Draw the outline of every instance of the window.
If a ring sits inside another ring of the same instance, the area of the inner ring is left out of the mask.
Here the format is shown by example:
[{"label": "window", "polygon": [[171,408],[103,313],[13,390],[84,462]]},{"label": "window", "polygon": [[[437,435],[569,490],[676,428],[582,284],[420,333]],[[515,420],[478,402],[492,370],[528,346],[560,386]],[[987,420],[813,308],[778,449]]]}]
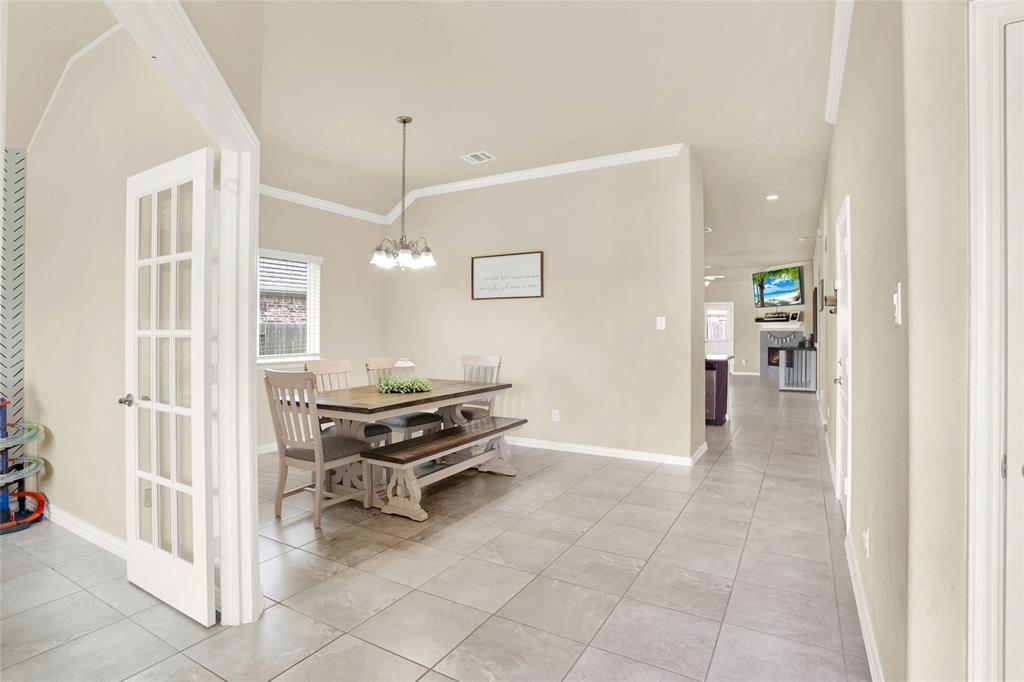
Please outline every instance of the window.
[{"label": "window", "polygon": [[318,355],[320,342],[320,273],[322,266],[322,257],[275,251],[260,250],[258,270],[259,307],[258,338],[258,356],[264,358]]},{"label": "window", "polygon": [[729,311],[725,309],[717,309],[707,308],[705,312],[706,318],[706,324],[705,339],[707,342],[730,341],[729,318]]}]

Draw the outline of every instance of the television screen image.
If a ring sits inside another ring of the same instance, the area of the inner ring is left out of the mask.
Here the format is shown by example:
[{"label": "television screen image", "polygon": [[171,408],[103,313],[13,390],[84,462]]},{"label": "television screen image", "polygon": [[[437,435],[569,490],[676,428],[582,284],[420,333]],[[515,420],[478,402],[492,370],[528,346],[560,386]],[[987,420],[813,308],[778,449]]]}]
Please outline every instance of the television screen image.
[{"label": "television screen image", "polygon": [[756,273],[752,275],[755,306],[759,308],[774,307],[803,304],[802,266],[792,266]]}]

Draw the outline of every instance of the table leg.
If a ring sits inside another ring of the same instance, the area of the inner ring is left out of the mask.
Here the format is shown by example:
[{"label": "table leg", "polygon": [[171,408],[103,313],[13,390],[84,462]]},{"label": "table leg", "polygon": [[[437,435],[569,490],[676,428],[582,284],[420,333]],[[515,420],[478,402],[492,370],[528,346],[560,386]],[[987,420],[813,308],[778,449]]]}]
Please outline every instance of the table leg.
[{"label": "table leg", "polygon": [[[369,466],[364,468],[363,462],[357,462],[346,467],[341,470],[342,480],[345,486],[364,490],[369,488],[369,493],[364,499],[364,507],[381,506],[382,502],[376,492],[377,485],[382,481],[383,471],[378,467]],[[371,443],[364,434],[368,422],[344,419],[334,419],[337,434]],[[368,471],[370,482],[367,486],[366,475]]]}]

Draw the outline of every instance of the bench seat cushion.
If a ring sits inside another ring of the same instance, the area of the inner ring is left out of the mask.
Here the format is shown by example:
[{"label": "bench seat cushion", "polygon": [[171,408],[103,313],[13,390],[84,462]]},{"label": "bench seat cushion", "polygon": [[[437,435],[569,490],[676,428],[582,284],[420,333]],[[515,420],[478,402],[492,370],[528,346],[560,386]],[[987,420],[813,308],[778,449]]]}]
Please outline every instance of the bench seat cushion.
[{"label": "bench seat cushion", "polygon": [[386,465],[407,465],[436,458],[446,453],[459,450],[480,442],[486,441],[527,423],[527,419],[503,417],[487,417],[459,426],[454,426],[406,440],[377,448],[371,448],[365,445],[362,454],[363,459]]},{"label": "bench seat cushion", "polygon": [[421,426],[428,426],[442,421],[441,415],[429,412],[416,412],[385,419],[381,423],[387,426],[393,426],[399,428],[409,428]]},{"label": "bench seat cushion", "polygon": [[[368,447],[367,443],[363,441],[336,434],[336,427],[332,426],[322,432],[321,438],[325,463],[357,454]],[[293,458],[311,462],[315,460],[313,448],[301,448],[289,447],[286,451],[287,456]]]}]

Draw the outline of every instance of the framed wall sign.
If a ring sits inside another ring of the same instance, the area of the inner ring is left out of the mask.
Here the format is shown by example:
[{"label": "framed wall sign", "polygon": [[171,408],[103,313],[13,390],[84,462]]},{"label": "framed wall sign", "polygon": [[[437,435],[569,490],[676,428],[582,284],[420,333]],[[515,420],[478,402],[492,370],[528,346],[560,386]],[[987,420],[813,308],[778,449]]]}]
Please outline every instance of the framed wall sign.
[{"label": "framed wall sign", "polygon": [[471,282],[472,300],[528,298],[536,298],[543,297],[543,251],[474,257],[471,260]]}]

